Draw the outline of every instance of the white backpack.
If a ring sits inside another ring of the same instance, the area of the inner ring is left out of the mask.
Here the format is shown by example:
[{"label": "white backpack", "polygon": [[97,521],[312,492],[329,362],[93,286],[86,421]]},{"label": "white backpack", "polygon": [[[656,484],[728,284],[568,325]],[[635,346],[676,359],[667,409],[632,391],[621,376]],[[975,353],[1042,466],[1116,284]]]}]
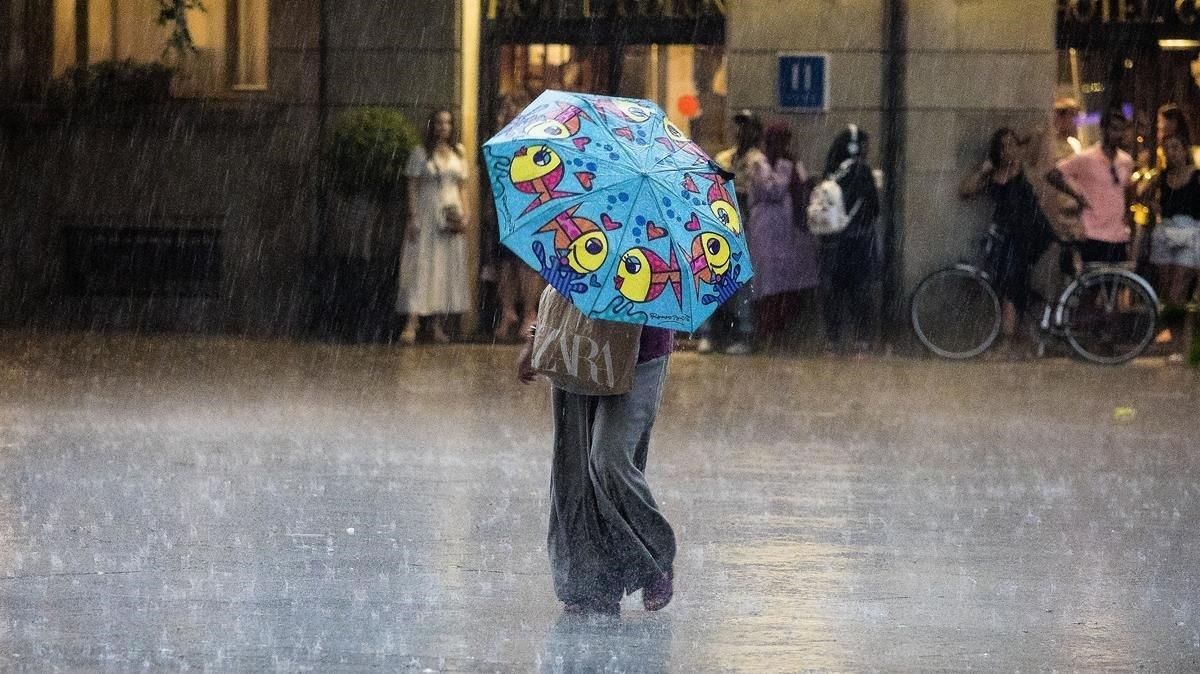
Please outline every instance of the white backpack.
[{"label": "white backpack", "polygon": [[807,225],[810,232],[819,236],[839,234],[845,230],[858,211],[862,203],[861,199],[847,212],[842,190],[837,181],[845,177],[856,160],[858,137],[856,125],[850,125],[852,149],[850,154],[855,155],[843,161],[836,172],[826,178],[812,192],[807,209]]}]

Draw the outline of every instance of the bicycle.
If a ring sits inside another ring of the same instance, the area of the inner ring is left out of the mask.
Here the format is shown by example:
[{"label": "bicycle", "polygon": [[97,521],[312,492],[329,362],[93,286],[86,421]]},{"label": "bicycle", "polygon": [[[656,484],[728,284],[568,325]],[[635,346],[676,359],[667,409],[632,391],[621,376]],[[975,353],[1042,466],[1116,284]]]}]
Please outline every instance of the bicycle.
[{"label": "bicycle", "polygon": [[[1033,327],[1038,357],[1044,356],[1047,337],[1064,338],[1078,355],[1093,363],[1114,365],[1129,361],[1144,352],[1155,336],[1158,316],[1158,298],[1149,283],[1131,270],[1112,264],[1091,264],[1080,266],[1072,264],[1068,282],[1053,303],[1041,299],[1041,312],[1028,312],[1039,317]],[[925,347],[940,357],[958,360],[972,358],[985,352],[995,341],[1001,330],[1001,301],[987,263],[999,235],[992,229],[984,238],[976,261],[960,263],[934,271],[920,282],[913,293],[910,318],[915,333]],[[1075,245],[1069,242],[1059,242],[1073,252]]]}]

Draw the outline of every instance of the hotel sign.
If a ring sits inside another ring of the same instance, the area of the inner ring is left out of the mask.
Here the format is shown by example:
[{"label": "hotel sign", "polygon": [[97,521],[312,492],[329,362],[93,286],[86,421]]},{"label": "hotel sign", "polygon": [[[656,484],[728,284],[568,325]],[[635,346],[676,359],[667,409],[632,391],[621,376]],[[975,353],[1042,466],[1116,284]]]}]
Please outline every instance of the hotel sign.
[{"label": "hotel sign", "polygon": [[1200,0],[1058,0],[1058,16],[1060,24],[1153,24],[1173,26],[1187,26],[1200,25]]},{"label": "hotel sign", "polygon": [[485,0],[486,15],[489,20],[534,19],[591,19],[634,18],[695,19],[707,17],[724,17],[728,0]]}]

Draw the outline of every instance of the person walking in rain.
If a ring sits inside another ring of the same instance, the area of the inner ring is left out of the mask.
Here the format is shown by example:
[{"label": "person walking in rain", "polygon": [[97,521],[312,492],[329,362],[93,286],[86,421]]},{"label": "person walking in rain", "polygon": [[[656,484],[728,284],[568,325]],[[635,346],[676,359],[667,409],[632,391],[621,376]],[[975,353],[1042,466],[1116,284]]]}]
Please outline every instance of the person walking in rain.
[{"label": "person walking in rain", "polygon": [[[548,546],[555,592],[568,612],[617,614],[622,597],[641,589],[644,608],[652,612],[666,607],[673,595],[673,563],[677,548],[673,530],[655,501],[645,476],[651,432],[661,401],[669,356],[673,346],[673,331],[645,325],[641,333],[632,389],[626,394],[601,396],[575,394],[556,387],[552,391],[554,430]],[[527,385],[537,377],[531,362],[536,325],[529,334],[518,361],[518,379]]]}]

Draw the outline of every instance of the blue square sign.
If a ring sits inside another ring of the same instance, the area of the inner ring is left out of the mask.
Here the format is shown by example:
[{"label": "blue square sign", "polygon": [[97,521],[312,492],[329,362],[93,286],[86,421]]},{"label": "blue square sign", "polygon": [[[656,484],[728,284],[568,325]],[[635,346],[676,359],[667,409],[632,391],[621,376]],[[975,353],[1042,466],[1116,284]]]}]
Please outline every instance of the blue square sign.
[{"label": "blue square sign", "polygon": [[817,112],[826,112],[829,107],[829,82],[828,71],[829,55],[821,53],[807,53],[803,54],[780,54],[778,58],[779,66],[778,92],[779,107],[793,110]]}]

